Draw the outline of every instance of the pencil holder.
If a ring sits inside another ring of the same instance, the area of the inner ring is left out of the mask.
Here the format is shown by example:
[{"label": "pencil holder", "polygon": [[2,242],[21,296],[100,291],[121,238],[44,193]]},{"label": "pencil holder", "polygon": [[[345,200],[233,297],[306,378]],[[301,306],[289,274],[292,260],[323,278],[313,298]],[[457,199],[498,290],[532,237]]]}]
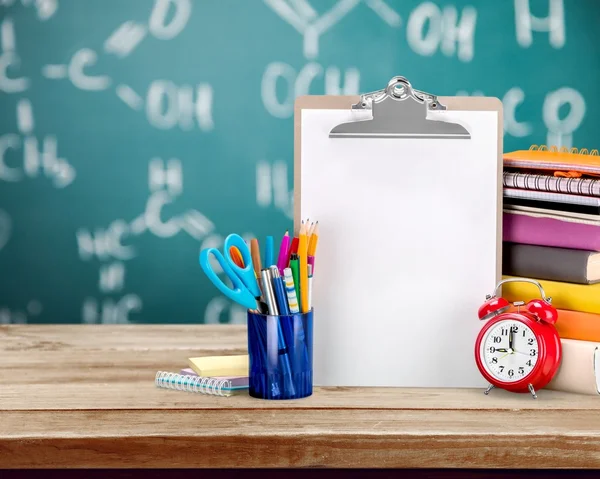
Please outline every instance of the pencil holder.
[{"label": "pencil holder", "polygon": [[248,311],[249,388],[250,396],[265,399],[293,399],[306,397],[312,395],[312,381],[313,369],[312,362],[313,340],[313,311],[310,312],[276,316],[265,315]]}]

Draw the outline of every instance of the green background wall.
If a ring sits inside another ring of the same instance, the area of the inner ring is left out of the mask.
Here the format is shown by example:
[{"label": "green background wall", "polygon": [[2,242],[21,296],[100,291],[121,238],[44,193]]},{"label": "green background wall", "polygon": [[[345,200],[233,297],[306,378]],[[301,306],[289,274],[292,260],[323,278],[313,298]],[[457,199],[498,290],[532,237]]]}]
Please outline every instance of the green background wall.
[{"label": "green background wall", "polygon": [[600,73],[600,3],[596,0],[504,0],[500,1],[300,0],[0,0],[0,295],[0,322],[61,323],[157,323],[244,322],[244,313],[219,294],[202,274],[196,258],[201,247],[220,246],[225,235],[234,231],[247,236],[280,235],[291,226],[292,196],[293,100],[299,94],[352,94],[382,88],[393,75],[405,75],[416,88],[442,95],[481,94],[502,98],[505,109],[505,150],[526,148],[533,143],[598,148]]}]

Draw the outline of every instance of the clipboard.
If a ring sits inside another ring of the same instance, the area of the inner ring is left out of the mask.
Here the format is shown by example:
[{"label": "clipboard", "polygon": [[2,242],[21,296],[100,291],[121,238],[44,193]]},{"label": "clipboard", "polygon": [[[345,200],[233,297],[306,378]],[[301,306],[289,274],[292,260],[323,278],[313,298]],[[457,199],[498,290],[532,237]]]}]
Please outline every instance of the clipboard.
[{"label": "clipboard", "polygon": [[296,98],[294,122],[294,227],[297,232],[302,218],[319,219],[320,234],[313,281],[313,306],[315,310],[313,364],[315,386],[439,387],[485,387],[474,359],[475,338],[481,326],[476,312],[501,276],[502,232],[502,103],[495,97],[440,97],[414,89],[406,77],[393,77],[384,89],[359,96],[304,96]]}]

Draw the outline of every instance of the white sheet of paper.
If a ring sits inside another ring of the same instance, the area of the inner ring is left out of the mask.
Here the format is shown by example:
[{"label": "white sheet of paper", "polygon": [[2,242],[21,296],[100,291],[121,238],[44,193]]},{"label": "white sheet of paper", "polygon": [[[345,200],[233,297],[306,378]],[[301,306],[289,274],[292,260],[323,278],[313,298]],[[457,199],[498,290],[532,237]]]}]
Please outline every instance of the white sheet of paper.
[{"label": "white sheet of paper", "polygon": [[477,317],[478,308],[496,285],[497,226],[499,177],[497,167],[498,114],[494,111],[450,111],[429,113],[463,124],[473,136],[470,140],[329,138],[329,132],[337,124],[358,119],[357,113],[344,110],[306,110],[301,111],[301,217],[319,220],[320,231],[313,283],[314,331],[314,384],[324,386],[480,387],[486,384],[476,367],[474,356],[475,338],[482,325]]}]

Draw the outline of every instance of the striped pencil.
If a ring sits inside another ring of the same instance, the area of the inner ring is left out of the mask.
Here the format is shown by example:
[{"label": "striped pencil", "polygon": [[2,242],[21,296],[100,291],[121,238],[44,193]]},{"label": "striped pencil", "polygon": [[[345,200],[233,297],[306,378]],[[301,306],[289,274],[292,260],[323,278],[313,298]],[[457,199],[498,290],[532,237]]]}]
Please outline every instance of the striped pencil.
[{"label": "striped pencil", "polygon": [[284,269],[284,277],[286,293],[287,296],[290,313],[294,314],[299,312],[299,307],[293,278],[291,269],[289,267]]}]

